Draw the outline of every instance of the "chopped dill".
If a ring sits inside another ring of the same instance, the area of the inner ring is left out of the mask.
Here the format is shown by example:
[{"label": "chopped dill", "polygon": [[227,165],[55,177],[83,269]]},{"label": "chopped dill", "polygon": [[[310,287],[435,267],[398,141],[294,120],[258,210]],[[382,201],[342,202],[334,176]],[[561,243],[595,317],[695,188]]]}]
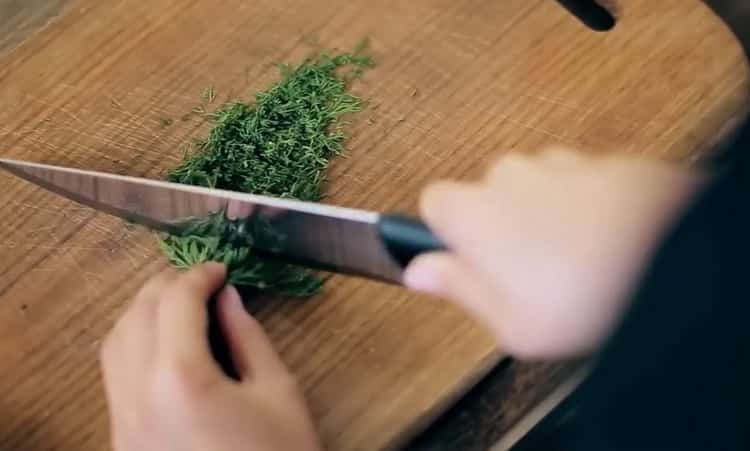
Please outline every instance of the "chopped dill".
[{"label": "chopped dill", "polygon": [[216,98],[216,92],[214,86],[208,86],[203,93],[203,99],[207,104],[213,103]]},{"label": "chopped dill", "polygon": [[[194,141],[182,164],[168,174],[168,179],[175,182],[308,201],[320,201],[325,181],[325,172],[331,159],[344,151],[345,136],[340,120],[343,115],[361,110],[362,100],[348,93],[349,83],[374,65],[372,58],[363,54],[368,42],[362,41],[353,52],[334,54],[323,52],[296,65],[280,65],[281,80],[266,90],[255,94],[255,102],[251,104],[235,101],[226,103],[210,114],[200,107],[193,112],[204,115],[214,125],[207,136]],[[161,243],[164,252],[175,266],[185,268],[206,261],[221,261],[228,265],[230,283],[293,296],[306,297],[319,292],[323,280],[313,271],[264,258],[253,251],[251,240],[238,245],[236,240],[228,239],[225,232],[229,222],[222,214],[193,224],[186,232],[168,237]],[[215,95],[212,86],[204,94],[204,100],[214,99]]]},{"label": "chopped dill", "polygon": [[292,265],[273,260],[265,259],[252,252],[252,239],[246,239],[242,246],[238,246],[236,237],[232,232],[233,223],[225,218],[224,211],[203,219],[194,221],[179,235],[168,235],[161,243],[161,247],[174,266],[181,269],[187,269],[194,265],[208,261],[216,261],[226,264],[228,268],[228,283],[240,286],[248,286],[281,294],[298,297],[306,297],[317,293],[322,285],[322,280]]}]

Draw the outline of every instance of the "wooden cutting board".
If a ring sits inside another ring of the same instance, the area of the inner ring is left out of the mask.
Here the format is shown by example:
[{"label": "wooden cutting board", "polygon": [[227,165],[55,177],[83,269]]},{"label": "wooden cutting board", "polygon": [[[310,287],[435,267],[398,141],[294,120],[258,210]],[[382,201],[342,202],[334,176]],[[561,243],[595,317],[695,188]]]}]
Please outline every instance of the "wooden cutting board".
[{"label": "wooden cutting board", "polygon": [[[337,160],[330,172],[330,202],[379,210],[414,210],[421,186],[439,177],[473,177],[502,152],[535,150],[550,145],[574,146],[588,152],[622,152],[682,162],[694,161],[742,107],[748,77],[741,50],[725,27],[697,0],[634,0],[618,6],[619,25],[609,33],[593,33],[551,0],[382,0],[222,0],[70,0],[54,23],[0,60],[0,155],[158,179],[180,162],[182,144],[207,130],[198,119],[180,120],[198,103],[205,87],[214,85],[221,99],[249,96],[277,79],[274,63],[294,62],[311,52],[314,40],[326,48],[348,49],[369,35],[380,65],[354,87],[357,93],[370,101],[370,108],[351,118],[348,158]],[[107,418],[96,359],[98,343],[142,283],[166,266],[152,234],[45,192],[4,174],[0,178],[0,449],[101,450],[108,442]],[[400,447],[482,376],[502,355],[482,327],[445,303],[396,288],[350,278],[335,277],[320,297],[305,302],[269,299],[255,310],[301,383],[330,450],[382,450]]]}]

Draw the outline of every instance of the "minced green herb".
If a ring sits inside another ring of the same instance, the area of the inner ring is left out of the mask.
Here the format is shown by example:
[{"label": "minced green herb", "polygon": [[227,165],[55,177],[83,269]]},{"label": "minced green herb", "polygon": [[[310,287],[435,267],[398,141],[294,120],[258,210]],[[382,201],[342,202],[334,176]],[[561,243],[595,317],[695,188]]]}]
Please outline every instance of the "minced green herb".
[{"label": "minced green herb", "polygon": [[[328,166],[330,159],[343,151],[345,137],[340,119],[344,114],[359,111],[363,101],[347,92],[349,83],[362,74],[363,70],[373,66],[373,60],[364,54],[365,44],[359,44],[354,52],[337,54],[323,53],[305,60],[297,66],[281,65],[281,80],[265,91],[256,93],[254,103],[228,102],[212,113],[201,111],[214,125],[208,136],[195,141],[182,164],[168,174],[169,180],[181,183],[308,201],[320,201],[325,180],[324,172]],[[309,270],[267,259],[253,252],[251,242],[237,243],[225,229],[233,225],[220,214],[196,223],[183,233],[166,237],[162,247],[172,263],[179,267],[187,267],[206,261],[221,261],[229,265],[229,283],[296,296],[308,296],[317,292],[322,284],[320,277]]]},{"label": "minced green herb", "polygon": [[215,100],[216,96],[215,88],[212,86],[210,86],[204,91],[203,96],[203,100],[207,103],[211,103]]},{"label": "minced green herb", "polygon": [[171,235],[162,240],[162,248],[172,264],[181,269],[186,269],[196,264],[208,261],[218,261],[226,264],[228,268],[228,282],[237,286],[246,286],[296,297],[306,297],[317,293],[322,285],[322,280],[306,270],[274,260],[269,260],[252,253],[252,237],[244,234],[240,237],[235,228],[237,223],[227,220],[223,211],[206,218],[192,221],[180,235]]}]

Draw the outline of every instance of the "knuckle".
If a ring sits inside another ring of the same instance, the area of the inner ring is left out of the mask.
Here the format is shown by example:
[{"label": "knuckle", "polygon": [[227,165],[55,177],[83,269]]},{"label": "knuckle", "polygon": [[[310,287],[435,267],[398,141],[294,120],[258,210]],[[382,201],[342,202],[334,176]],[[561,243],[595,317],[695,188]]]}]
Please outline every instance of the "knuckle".
[{"label": "knuckle", "polygon": [[202,286],[209,285],[221,274],[225,273],[225,265],[214,262],[207,262],[200,264],[193,267],[185,273],[185,278],[191,282]]},{"label": "knuckle", "polygon": [[165,297],[187,298],[197,296],[197,294],[205,290],[207,286],[211,284],[210,276],[201,264],[178,276],[172,280],[170,282],[163,292]]},{"label": "knuckle", "polygon": [[200,281],[186,275],[182,275],[171,282],[162,292],[159,297],[159,303],[185,302],[186,301],[197,300],[206,291],[205,284]]},{"label": "knuckle", "polygon": [[208,276],[205,265],[196,265],[183,274],[179,277],[180,282],[185,285],[196,286],[200,286],[206,283],[209,277]]},{"label": "knuckle", "polygon": [[439,217],[441,213],[445,210],[446,193],[450,192],[451,182],[442,181],[431,184],[424,189],[420,197],[420,211],[425,218],[434,220]]},{"label": "knuckle", "polygon": [[204,377],[196,366],[190,363],[175,360],[165,364],[158,368],[156,374],[156,382],[154,386],[155,391],[154,395],[156,400],[165,403],[166,406],[192,406],[201,401],[210,392],[212,385],[210,381]]},{"label": "knuckle", "polygon": [[173,268],[170,268],[149,279],[143,286],[139,293],[139,297],[147,293],[157,292],[163,287],[167,284],[175,277],[176,273]]}]

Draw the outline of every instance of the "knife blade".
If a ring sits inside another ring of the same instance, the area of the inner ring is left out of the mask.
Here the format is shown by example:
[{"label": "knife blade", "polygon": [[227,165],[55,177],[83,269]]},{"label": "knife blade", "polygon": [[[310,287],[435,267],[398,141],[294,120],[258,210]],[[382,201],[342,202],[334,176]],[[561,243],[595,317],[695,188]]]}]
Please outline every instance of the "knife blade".
[{"label": "knife blade", "polygon": [[353,275],[400,285],[405,266],[416,256],[422,253],[445,250],[444,244],[418,219],[398,214],[382,214],[377,212],[186,185],[135,177],[8,159],[0,159],[0,168],[50,191],[92,208],[159,231],[179,234],[197,220],[219,214],[226,215],[233,240],[250,240],[254,249],[279,259],[317,269]]}]

